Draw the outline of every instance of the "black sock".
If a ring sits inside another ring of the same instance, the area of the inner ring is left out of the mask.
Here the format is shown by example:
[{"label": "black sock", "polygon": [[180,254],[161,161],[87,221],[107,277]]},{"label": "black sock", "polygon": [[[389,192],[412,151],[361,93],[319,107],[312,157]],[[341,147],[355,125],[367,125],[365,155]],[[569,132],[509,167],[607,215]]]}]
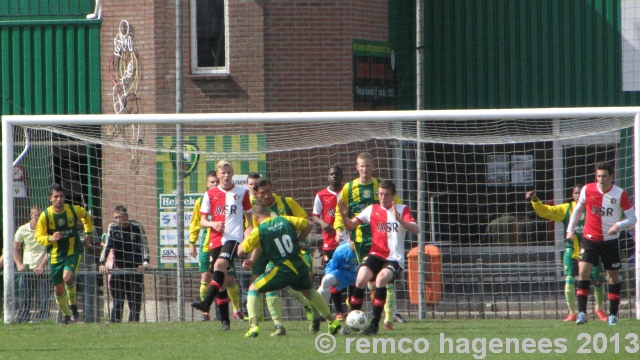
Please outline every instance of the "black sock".
[{"label": "black sock", "polygon": [[618,316],[619,307],[621,296],[621,284],[619,283],[617,284],[610,284],[608,285],[610,313],[610,315]]},{"label": "black sock", "polygon": [[218,309],[219,307],[222,322],[228,322],[230,321],[229,314],[229,304],[228,293],[226,289],[223,291],[219,292],[217,299]]},{"label": "black sock", "polygon": [[379,325],[386,301],[387,291],[386,286],[381,288],[376,288],[375,293],[373,304],[373,313],[372,322],[377,326]]},{"label": "black sock", "polygon": [[350,305],[352,310],[360,310],[362,307],[364,301],[364,297],[365,289],[363,289],[355,288],[353,294],[350,299]]},{"label": "black sock", "polygon": [[578,304],[578,311],[581,312],[586,313],[587,305],[588,301],[590,284],[591,280],[578,280],[578,287],[576,292],[576,296]]},{"label": "black sock", "polygon": [[338,291],[331,293],[331,298],[335,307],[337,313],[343,313],[342,300],[342,293]]}]

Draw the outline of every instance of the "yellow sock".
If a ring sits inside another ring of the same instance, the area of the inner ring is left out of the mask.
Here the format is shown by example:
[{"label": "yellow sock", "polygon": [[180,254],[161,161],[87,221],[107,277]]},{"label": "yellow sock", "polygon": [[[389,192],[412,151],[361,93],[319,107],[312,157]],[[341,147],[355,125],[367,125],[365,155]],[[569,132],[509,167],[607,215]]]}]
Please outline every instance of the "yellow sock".
[{"label": "yellow sock", "polygon": [[387,296],[385,306],[384,305],[385,317],[384,322],[392,322],[393,320],[393,312],[396,300],[395,288],[393,284],[391,283],[386,285],[387,292]]},{"label": "yellow sock", "polygon": [[313,309],[317,309],[318,312],[330,323],[333,318],[331,312],[328,305],[322,296],[315,291],[307,298]]},{"label": "yellow sock", "polygon": [[76,304],[77,295],[76,290],[76,283],[74,280],[74,282],[70,287],[65,284],[65,288],[68,298],[68,302],[71,306]]},{"label": "yellow sock", "polygon": [[567,276],[566,278],[565,289],[565,295],[566,301],[569,311],[570,314],[576,314],[576,306],[575,301],[576,297],[575,292],[575,278],[572,276]]},{"label": "yellow sock", "polygon": [[258,325],[258,312],[260,307],[261,299],[261,294],[254,290],[249,290],[247,294],[247,309],[248,313],[249,321],[252,327]]},{"label": "yellow sock", "polygon": [[266,300],[270,314],[275,325],[282,325],[282,307],[280,298],[279,294],[276,290],[275,292],[270,292],[266,293]]},{"label": "yellow sock", "polygon": [[203,282],[201,280],[199,289],[200,297],[201,301],[204,301],[208,291],[209,283]]},{"label": "yellow sock", "polygon": [[229,298],[231,301],[234,313],[240,310],[241,309],[240,304],[240,291],[237,282],[234,282],[233,285],[228,285],[227,289]]},{"label": "yellow sock", "polygon": [[57,304],[59,308],[65,316],[71,316],[68,299],[67,293],[66,292],[59,296],[56,295],[55,298]]},{"label": "yellow sock", "polygon": [[596,302],[595,306],[596,310],[600,310],[601,309],[604,302],[605,285],[601,284],[600,286],[594,286],[594,294]]}]

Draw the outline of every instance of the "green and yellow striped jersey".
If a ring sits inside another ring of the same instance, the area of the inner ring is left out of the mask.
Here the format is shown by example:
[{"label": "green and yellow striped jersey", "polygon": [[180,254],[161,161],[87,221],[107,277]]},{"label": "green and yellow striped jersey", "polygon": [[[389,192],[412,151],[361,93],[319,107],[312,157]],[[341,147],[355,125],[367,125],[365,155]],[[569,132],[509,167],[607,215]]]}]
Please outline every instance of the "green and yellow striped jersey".
[{"label": "green and yellow striped jersey", "polygon": [[[83,248],[78,230],[77,220],[80,219],[84,226],[84,232],[90,235],[93,231],[93,227],[92,218],[88,211],[79,206],[64,204],[64,212],[58,213],[54,211],[53,206],[48,207],[40,216],[37,223],[35,233],[36,241],[41,245],[47,247],[50,264],[56,264],[64,260],[65,256],[83,252]],[[50,242],[50,236],[59,231],[64,236],[58,241]]]}]

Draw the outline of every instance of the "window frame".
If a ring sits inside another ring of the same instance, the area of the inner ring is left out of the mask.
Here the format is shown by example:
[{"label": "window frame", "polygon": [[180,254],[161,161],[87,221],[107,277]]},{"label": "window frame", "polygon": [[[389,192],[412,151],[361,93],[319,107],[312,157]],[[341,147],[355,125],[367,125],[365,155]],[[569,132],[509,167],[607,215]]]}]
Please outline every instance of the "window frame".
[{"label": "window frame", "polygon": [[225,53],[225,66],[215,67],[198,67],[197,34],[197,0],[190,0],[190,48],[191,70],[191,74],[196,75],[230,75],[229,36],[229,0],[223,0],[224,12]]}]

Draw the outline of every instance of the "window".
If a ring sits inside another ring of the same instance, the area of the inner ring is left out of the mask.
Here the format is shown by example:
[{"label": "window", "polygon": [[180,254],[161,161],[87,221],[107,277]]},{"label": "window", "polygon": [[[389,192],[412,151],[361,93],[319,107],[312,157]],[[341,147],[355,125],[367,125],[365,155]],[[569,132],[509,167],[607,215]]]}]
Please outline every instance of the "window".
[{"label": "window", "polygon": [[193,74],[229,74],[228,48],[228,0],[191,0],[191,68]]}]

